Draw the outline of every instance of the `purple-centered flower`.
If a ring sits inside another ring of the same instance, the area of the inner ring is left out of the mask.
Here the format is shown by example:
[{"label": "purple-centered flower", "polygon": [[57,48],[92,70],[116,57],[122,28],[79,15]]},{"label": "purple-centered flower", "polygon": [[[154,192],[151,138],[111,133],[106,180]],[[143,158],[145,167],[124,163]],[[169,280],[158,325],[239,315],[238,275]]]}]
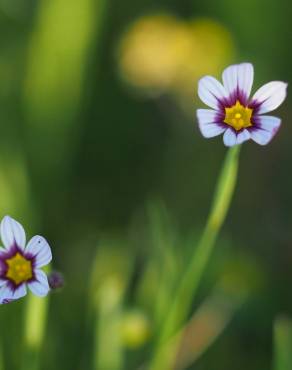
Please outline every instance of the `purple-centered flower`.
[{"label": "purple-centered flower", "polygon": [[209,138],[217,136],[224,133],[223,137],[223,141],[225,145],[230,147],[244,142],[250,139],[261,145],[267,145],[277,132],[281,123],[281,118],[263,114],[274,110],[283,102],[286,96],[287,83],[276,81],[270,82],[264,85],[250,98],[254,75],[253,65],[249,63],[243,63],[230,66],[224,70],[222,76],[223,84],[211,76],[206,76],[200,79],[198,86],[198,94],[201,100],[212,109],[197,109],[197,116],[201,133],[204,137]]},{"label": "purple-centered flower", "polygon": [[9,216],[5,216],[2,221],[0,227],[1,237],[4,247],[0,247],[0,304],[4,304],[23,297],[27,292],[27,285],[34,295],[42,297],[46,295],[50,290],[47,277],[41,268],[49,263],[52,258],[51,250],[46,240],[40,236],[35,236],[26,244],[26,237],[25,232],[21,224],[16,221]]}]

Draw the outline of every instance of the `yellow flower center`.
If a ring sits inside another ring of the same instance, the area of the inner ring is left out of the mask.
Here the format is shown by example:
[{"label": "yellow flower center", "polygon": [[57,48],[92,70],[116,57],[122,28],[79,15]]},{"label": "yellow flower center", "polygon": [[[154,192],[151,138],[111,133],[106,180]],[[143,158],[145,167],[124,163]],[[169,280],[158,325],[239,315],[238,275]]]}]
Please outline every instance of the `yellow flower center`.
[{"label": "yellow flower center", "polygon": [[232,127],[237,131],[238,131],[244,128],[250,127],[252,126],[251,119],[253,111],[253,109],[244,106],[237,100],[235,105],[234,106],[225,108],[225,117],[224,122]]},{"label": "yellow flower center", "polygon": [[9,259],[6,260],[7,266],[8,264],[8,269],[6,275],[7,278],[11,280],[17,285],[30,279],[33,277],[32,266],[32,264],[30,260],[28,260],[19,253],[17,252],[14,256]]}]

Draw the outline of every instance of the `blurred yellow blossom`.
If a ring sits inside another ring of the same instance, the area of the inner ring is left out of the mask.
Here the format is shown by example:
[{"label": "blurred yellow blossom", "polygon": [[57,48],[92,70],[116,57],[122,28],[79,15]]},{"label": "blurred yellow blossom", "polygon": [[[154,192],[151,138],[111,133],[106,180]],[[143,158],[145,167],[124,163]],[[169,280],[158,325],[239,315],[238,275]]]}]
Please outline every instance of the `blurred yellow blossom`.
[{"label": "blurred yellow blossom", "polygon": [[150,324],[148,319],[142,311],[135,309],[137,310],[132,310],[124,314],[121,324],[121,335],[124,345],[129,348],[136,348],[141,346],[148,340],[150,333]]},{"label": "blurred yellow blossom", "polygon": [[189,48],[189,34],[188,29],[184,23],[171,16],[165,15],[155,15],[141,18],[133,24],[125,34],[120,47],[120,62],[122,74],[128,82],[138,87],[161,90],[170,88],[177,74],[178,66],[182,64],[185,54]]},{"label": "blurred yellow blossom", "polygon": [[194,87],[200,75],[207,73],[215,74],[220,71],[222,67],[232,59],[234,54],[234,47],[231,35],[225,27],[211,19],[196,19],[189,21],[184,21],[169,15],[153,15],[143,17],[134,22],[123,36],[119,46],[119,65],[122,77],[132,86],[142,89],[148,93],[173,93],[182,96],[189,95],[193,97]]}]

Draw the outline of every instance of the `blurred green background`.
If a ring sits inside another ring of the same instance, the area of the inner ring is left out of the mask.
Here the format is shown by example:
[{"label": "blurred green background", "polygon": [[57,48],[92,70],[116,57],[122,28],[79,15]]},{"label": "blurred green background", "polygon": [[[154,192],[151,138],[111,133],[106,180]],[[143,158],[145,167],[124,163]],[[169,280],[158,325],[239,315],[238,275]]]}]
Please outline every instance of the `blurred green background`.
[{"label": "blurred green background", "polygon": [[[40,369],[81,370],[134,370],[147,369],[153,355],[157,334],[170,303],[173,290],[200,235],[208,214],[214,189],[226,150],[220,138],[206,140],[199,134],[194,111],[201,105],[196,96],[197,79],[205,74],[219,75],[228,64],[246,61],[253,62],[255,69],[254,90],[269,80],[292,81],[291,23],[292,6],[289,0],[202,1],[190,0],[125,0],[121,2],[106,0],[0,0],[0,215],[8,214],[21,221],[30,236],[37,233],[47,237],[53,251],[53,268],[64,273],[66,285],[60,292],[52,293],[48,302],[48,316],[40,358]],[[273,343],[274,319],[292,313],[292,263],[291,228],[292,178],[290,174],[292,128],[290,122],[292,114],[288,99],[276,114],[283,118],[282,129],[267,148],[249,142],[242,147],[238,184],[231,208],[193,305],[194,320],[185,336],[186,344],[177,359],[175,369],[267,370],[274,364]],[[6,370],[22,369],[23,335],[26,299],[0,307],[2,368]]]}]

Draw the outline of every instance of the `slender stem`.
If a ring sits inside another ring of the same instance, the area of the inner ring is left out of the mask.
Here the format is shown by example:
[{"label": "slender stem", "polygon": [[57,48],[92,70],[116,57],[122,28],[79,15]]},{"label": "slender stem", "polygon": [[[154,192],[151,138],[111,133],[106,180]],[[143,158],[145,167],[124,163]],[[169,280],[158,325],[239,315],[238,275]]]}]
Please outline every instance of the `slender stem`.
[{"label": "slender stem", "polygon": [[[120,326],[123,313],[124,297],[130,274],[132,265],[130,260],[123,257],[124,254],[120,251],[116,254],[111,252],[111,245],[118,243],[120,241],[110,241],[106,240],[101,242],[94,261],[91,274],[90,287],[89,304],[90,313],[89,311],[90,325],[89,330],[93,330],[94,339],[93,358],[93,370],[119,370],[123,369],[124,361],[124,347],[122,342]],[[102,244],[106,246],[103,250]]]},{"label": "slender stem", "polygon": [[[97,316],[95,319],[95,342],[94,363],[95,361],[94,370],[120,370],[123,366],[123,348],[120,336],[120,331],[119,329],[121,320],[122,308],[121,296],[119,291],[120,289],[118,282],[112,281],[106,281],[106,291],[102,293],[102,297],[97,308]],[[114,294],[116,297],[113,298]]]},{"label": "slender stem", "polygon": [[46,327],[47,319],[47,314],[49,298],[40,298],[31,294],[28,298],[26,309],[25,322],[24,332],[25,348],[23,363],[23,370],[38,370],[40,367],[40,356],[43,344]]},{"label": "slender stem", "polygon": [[198,246],[195,250],[189,264],[186,269],[174,298],[171,308],[166,318],[159,336],[154,360],[150,369],[153,370],[164,370],[169,369],[175,352],[174,347],[170,353],[160,353],[160,349],[164,347],[165,342],[175,333],[186,318],[190,310],[192,302],[197,291],[202,276],[209,260],[219,232],[224,221],[231,202],[235,187],[237,178],[238,166],[239,146],[235,146],[228,151],[219,179],[217,186],[213,203],[206,226]]},{"label": "slender stem", "polygon": [[0,370],[4,370],[5,369],[3,357],[3,345],[1,340],[0,343]]},{"label": "slender stem", "polygon": [[285,317],[281,317],[276,320],[274,327],[274,370],[284,370],[292,368],[292,320]]}]

